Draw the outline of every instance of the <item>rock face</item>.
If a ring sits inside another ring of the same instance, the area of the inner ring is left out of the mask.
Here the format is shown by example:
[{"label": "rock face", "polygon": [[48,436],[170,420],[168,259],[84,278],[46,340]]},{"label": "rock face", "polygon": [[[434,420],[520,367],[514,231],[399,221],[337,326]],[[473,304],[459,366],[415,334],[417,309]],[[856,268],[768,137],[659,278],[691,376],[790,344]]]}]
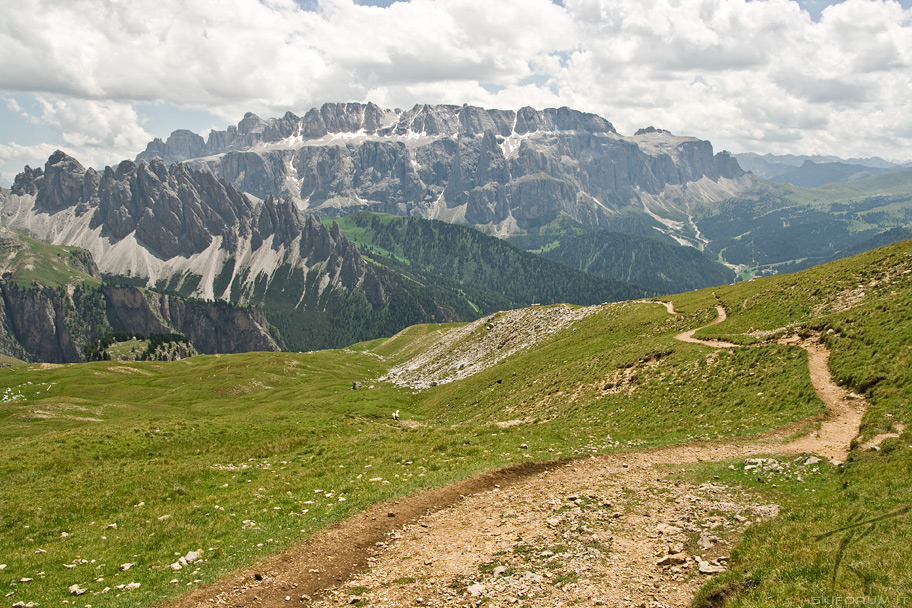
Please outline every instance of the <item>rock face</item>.
[{"label": "rock face", "polygon": [[239,308],[224,302],[208,302],[184,299],[154,292],[144,292],[136,288],[106,285],[102,289],[105,299],[107,317],[113,331],[128,331],[146,335],[178,331],[189,338],[198,352],[206,354],[282,350],[282,345],[271,332],[264,316],[258,309],[250,307]]},{"label": "rock face", "polygon": [[317,219],[300,211],[292,202],[268,196],[262,202],[251,199],[211,173],[180,164],[167,165],[160,159],[136,162],[126,161],[98,173],[59,151],[50,157],[43,170],[26,168],[4,205],[5,225],[30,231],[37,237],[57,244],[81,246],[93,254],[102,273],[130,276],[147,284],[184,295],[213,299],[233,292],[232,302],[252,303],[258,282],[268,284],[274,269],[282,264],[302,268],[305,273],[317,267],[326,277],[320,288],[339,283],[348,289],[362,283],[367,269],[356,248],[337,231],[332,232]]},{"label": "rock face", "polygon": [[435,218],[486,226],[503,234],[534,228],[564,215],[591,227],[604,227],[613,213],[626,207],[641,207],[640,195],[661,196],[667,189],[700,181],[736,180],[745,174],[727,151],[715,155],[709,142],[674,135],[654,128],[642,129],[631,137],[622,137],[606,119],[566,108],[539,110],[526,107],[517,111],[488,110],[471,106],[417,105],[408,111],[383,109],[373,104],[326,104],[299,117],[289,112],[280,119],[264,120],[249,112],[236,127],[211,132],[205,143],[179,130],[165,142],[153,141],[137,160],[187,161],[222,178],[240,190],[261,198],[266,196],[289,197],[307,209],[327,216],[367,210]]},{"label": "rock face", "polygon": [[145,334],[181,332],[190,339],[197,351],[208,354],[282,350],[282,345],[272,333],[262,313],[257,308],[233,306],[225,302],[206,302],[141,291],[132,287],[103,286],[99,289],[100,295],[92,289],[80,289],[72,295],[65,290],[39,286],[23,288],[0,279],[0,352],[24,360],[57,363],[72,363],[85,361],[84,348],[112,330]]},{"label": "rock face", "polygon": [[22,350],[15,349],[7,354],[22,356],[40,361],[55,363],[68,363],[82,360],[81,345],[77,342],[78,338],[68,322],[68,314],[72,307],[63,295],[51,288],[20,289],[1,281],[0,288],[3,299],[2,305],[7,322],[6,326],[14,339],[21,345]]}]

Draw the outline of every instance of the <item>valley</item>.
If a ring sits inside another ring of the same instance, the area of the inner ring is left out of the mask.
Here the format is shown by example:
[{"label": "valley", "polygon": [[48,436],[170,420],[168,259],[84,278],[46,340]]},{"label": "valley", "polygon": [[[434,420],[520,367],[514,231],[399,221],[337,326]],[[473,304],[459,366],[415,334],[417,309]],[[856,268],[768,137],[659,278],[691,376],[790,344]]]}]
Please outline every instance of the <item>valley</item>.
[{"label": "valley", "polygon": [[912,0],[262,0],[133,2],[6,2],[0,30],[0,608],[905,608],[912,600],[912,168]]},{"label": "valley", "polygon": [[[488,601],[550,605],[557,602],[687,605],[690,597],[730,596],[727,605],[780,605],[814,597],[901,596],[910,592],[909,564],[901,548],[911,522],[900,512],[907,501],[909,388],[906,382],[912,254],[908,241],[804,271],[662,298],[674,307],[634,301],[597,305],[549,333],[552,306],[496,314],[474,325],[417,325],[392,336],[333,351],[198,356],[174,362],[97,362],[74,366],[20,365],[0,370],[11,399],[3,404],[3,469],[0,585],[10,589],[10,604],[72,602],[71,585],[86,591],[74,601],[115,606],[145,606],[170,601],[250,605],[253,600],[328,605],[347,603],[461,605]],[[828,531],[887,515],[891,533],[881,534],[879,524],[835,558],[839,540],[823,541]],[[334,538],[344,539],[333,563],[303,557]],[[665,567],[657,550],[681,545],[691,560]],[[431,380],[397,384],[381,379],[397,367]],[[531,346],[494,356],[511,338],[542,333]],[[452,359],[420,358],[444,338]],[[452,560],[432,556],[437,542],[454,548]],[[820,383],[828,367],[837,386]],[[361,526],[355,537],[343,536],[351,525]],[[508,465],[520,468],[473,477]],[[699,555],[714,576],[700,573]],[[851,415],[836,414],[833,398]],[[675,339],[689,333],[697,344]]]}]

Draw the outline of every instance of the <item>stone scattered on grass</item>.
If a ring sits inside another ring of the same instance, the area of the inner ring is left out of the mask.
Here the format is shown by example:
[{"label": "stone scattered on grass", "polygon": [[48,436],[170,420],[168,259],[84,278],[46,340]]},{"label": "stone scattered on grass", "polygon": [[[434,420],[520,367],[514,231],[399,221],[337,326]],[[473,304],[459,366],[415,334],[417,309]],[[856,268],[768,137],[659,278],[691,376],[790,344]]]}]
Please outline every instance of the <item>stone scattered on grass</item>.
[{"label": "stone scattered on grass", "polygon": [[72,584],[68,589],[69,593],[74,596],[78,596],[83,595],[87,590],[80,588],[78,584]]}]

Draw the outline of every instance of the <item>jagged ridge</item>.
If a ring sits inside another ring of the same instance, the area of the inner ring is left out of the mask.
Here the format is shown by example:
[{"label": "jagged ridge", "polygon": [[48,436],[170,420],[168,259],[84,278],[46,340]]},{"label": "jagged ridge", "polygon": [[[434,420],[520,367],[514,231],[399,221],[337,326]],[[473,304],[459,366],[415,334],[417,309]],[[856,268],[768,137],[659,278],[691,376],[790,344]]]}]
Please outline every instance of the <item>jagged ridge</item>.
[{"label": "jagged ridge", "polygon": [[[328,216],[367,210],[473,224],[503,235],[538,227],[565,215],[589,227],[606,227],[612,214],[631,209],[650,215],[639,195],[661,196],[668,188],[706,180],[715,184],[740,178],[745,174],[727,151],[714,155],[711,143],[650,128],[624,138],[605,118],[565,108],[538,110],[526,107],[518,111],[488,110],[471,106],[418,105],[407,111],[352,104],[326,104],[299,117],[289,112],[280,119],[264,120],[249,112],[236,127],[210,133],[207,140],[188,131],[176,131],[164,142],[155,139],[137,158],[188,161],[225,179],[240,190],[261,198],[270,195],[292,198],[300,207]],[[676,216],[690,197],[675,192],[665,216]],[[709,198],[728,196],[734,186],[722,184]],[[691,198],[702,200],[708,196],[698,187]],[[658,229],[667,230],[662,223],[653,221]]]}]

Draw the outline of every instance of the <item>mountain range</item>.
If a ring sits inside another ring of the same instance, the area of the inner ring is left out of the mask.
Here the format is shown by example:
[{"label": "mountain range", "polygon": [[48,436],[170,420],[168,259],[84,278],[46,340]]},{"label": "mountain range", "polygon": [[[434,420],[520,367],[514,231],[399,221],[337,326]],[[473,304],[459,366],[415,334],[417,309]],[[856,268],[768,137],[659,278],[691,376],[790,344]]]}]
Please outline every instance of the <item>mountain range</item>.
[{"label": "mountain range", "polygon": [[817,156],[757,154],[753,153],[737,153],[733,155],[742,167],[758,176],[777,182],[812,188],[836,182],[850,182],[912,168],[912,163],[899,163],[888,161],[878,157],[844,159],[834,156]]},{"label": "mountain range", "polygon": [[182,161],[215,174],[240,190],[260,198],[270,195],[290,199],[304,210],[330,217],[358,211],[372,211],[471,224],[493,234],[507,235],[542,226],[564,215],[590,228],[610,228],[615,215],[632,207],[649,215],[649,204],[660,204],[669,196],[690,200],[705,196],[704,188],[716,193],[735,192],[744,173],[728,152],[714,154],[711,143],[649,127],[631,136],[621,136],[605,118],[565,108],[538,110],[526,107],[514,112],[463,106],[417,105],[408,111],[353,104],[325,104],[299,117],[290,113],[279,119],[264,120],[249,112],[235,127],[210,133],[207,140],[188,131],[176,131],[165,141],[153,140],[136,160]]},{"label": "mountain range", "polygon": [[[136,159],[97,171],[58,150],[42,168],[25,167],[8,190],[0,189],[2,225],[41,241],[86,252],[110,298],[113,287],[138,290],[163,322],[135,330],[113,311],[92,330],[75,332],[87,338],[109,329],[147,333],[183,330],[163,310],[161,300],[222,304],[263,314],[257,335],[243,344],[195,344],[200,353],[269,348],[301,350],[339,346],[390,333],[417,322],[470,320],[495,311],[536,303],[565,302],[587,304],[683,291],[761,274],[800,268],[901,238],[912,221],[912,170],[813,189],[776,184],[744,171],[729,153],[714,153],[711,143],[650,127],[624,137],[604,118],[566,108],[508,111],[462,106],[417,106],[407,111],[368,104],[327,104],[303,114],[265,120],[248,113],[237,126],[202,137],[186,130],[152,142]],[[33,276],[34,287],[53,287],[71,301],[75,283],[64,278],[51,285]],[[7,283],[28,287],[23,266],[12,264],[7,256]],[[40,358],[32,347],[6,350]],[[78,348],[68,350],[61,360],[79,360]]]}]

